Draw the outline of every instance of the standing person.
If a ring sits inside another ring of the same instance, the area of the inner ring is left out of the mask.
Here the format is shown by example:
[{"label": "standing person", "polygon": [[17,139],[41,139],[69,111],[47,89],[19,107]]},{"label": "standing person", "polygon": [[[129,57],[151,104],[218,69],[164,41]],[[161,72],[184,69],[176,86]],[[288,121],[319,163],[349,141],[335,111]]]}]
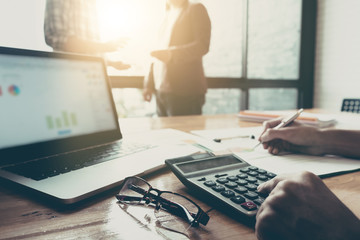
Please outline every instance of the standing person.
[{"label": "standing person", "polygon": [[200,3],[192,3],[187,0],[166,0],[166,14],[159,33],[159,50],[152,51],[151,56],[155,58],[151,65],[149,73],[144,80],[144,86],[143,95],[145,101],[150,101],[154,92],[156,96],[157,113],[159,116],[194,115],[202,113],[202,107],[205,102],[205,96],[207,89],[207,84],[204,72],[202,58],[209,50],[211,31],[211,23],[206,8]]},{"label": "standing person", "polygon": [[[96,0],[47,0],[46,3],[44,25],[44,32],[46,44],[52,47],[54,51],[61,51],[93,55],[101,55],[106,52],[116,51],[120,47],[124,46],[124,40],[117,40],[106,42],[101,42],[100,38],[97,15],[96,4]],[[108,65],[120,70],[129,68],[130,66],[120,61],[107,61]]]}]

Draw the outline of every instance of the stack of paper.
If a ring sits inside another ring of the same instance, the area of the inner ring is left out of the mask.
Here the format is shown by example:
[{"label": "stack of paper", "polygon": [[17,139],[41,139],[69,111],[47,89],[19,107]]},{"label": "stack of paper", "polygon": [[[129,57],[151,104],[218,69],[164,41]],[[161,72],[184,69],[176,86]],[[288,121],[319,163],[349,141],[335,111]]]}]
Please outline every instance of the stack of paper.
[{"label": "stack of paper", "polygon": [[[294,111],[258,111],[246,110],[244,111],[240,111],[238,115],[240,119],[245,121],[260,122],[280,117],[285,117],[294,114]],[[332,114],[325,114],[304,112],[296,119],[299,121],[303,123],[314,125],[321,127],[327,127],[335,125],[337,122],[335,116]]]}]

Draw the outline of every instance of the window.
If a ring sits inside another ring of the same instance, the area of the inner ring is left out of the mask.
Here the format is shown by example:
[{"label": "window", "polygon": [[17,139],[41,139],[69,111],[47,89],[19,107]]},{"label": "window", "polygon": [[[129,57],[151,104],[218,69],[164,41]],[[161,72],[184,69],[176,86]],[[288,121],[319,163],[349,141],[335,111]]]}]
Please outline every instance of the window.
[{"label": "window", "polygon": [[301,1],[297,0],[249,0],[248,35],[248,61],[247,76],[251,79],[286,79],[297,80],[299,77],[299,63],[300,41],[301,19]]},{"label": "window", "polygon": [[[212,33],[210,51],[204,58],[204,66],[209,85],[206,104],[203,109],[204,114],[225,113],[235,113],[242,109],[284,109],[304,107],[312,108],[314,51],[317,1],[309,0],[196,0],[203,3],[207,9],[212,23]],[[155,114],[155,102],[148,104],[143,102],[141,95],[142,81],[150,61],[149,52],[156,44],[156,34],[165,9],[165,0],[98,0],[99,23],[103,40],[124,37],[128,37],[128,44],[117,52],[107,55],[108,58],[121,60],[132,65],[131,70],[119,71],[109,68],[113,89],[114,97],[120,116],[141,116]],[[43,24],[45,0],[13,0],[1,3],[0,12],[0,27],[2,31],[0,45],[5,46],[52,51],[45,43],[43,33]]]},{"label": "window", "polygon": [[[316,1],[304,0],[227,0],[220,1],[205,0],[198,0],[206,6],[212,23],[212,34],[210,51],[204,58],[204,65],[210,88],[206,97],[206,103],[203,109],[204,114],[225,113],[235,113],[242,109],[270,110],[289,109],[304,107],[308,108],[312,107],[314,50],[316,11]],[[113,77],[115,83],[121,79]],[[141,82],[141,77],[137,80]]]},{"label": "window", "polygon": [[[301,1],[295,0],[250,0],[248,7],[248,35],[247,76],[243,76],[250,79],[279,80],[299,80],[300,43],[301,23]],[[294,88],[286,89],[280,87],[278,88],[265,88],[249,89],[248,96],[249,94],[248,108],[254,110],[268,110],[293,109],[297,107],[298,89]]]},{"label": "window", "polygon": [[243,39],[242,32],[243,18],[242,14],[243,8],[243,1],[239,0],[224,0],[220,1],[208,0],[203,0],[201,1],[207,9],[211,21],[212,27],[211,41],[210,50],[204,58],[204,66],[206,77],[230,77],[239,78],[242,74],[242,51]]}]

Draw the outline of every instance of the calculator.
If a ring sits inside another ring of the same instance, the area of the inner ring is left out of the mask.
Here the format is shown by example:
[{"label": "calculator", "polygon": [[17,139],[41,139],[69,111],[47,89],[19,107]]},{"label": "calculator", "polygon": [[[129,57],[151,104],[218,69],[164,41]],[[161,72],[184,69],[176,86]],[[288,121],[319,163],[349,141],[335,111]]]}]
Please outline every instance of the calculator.
[{"label": "calculator", "polygon": [[251,165],[237,156],[230,154],[226,155],[216,156],[210,153],[203,153],[177,158],[165,160],[165,163],[183,184],[190,189],[201,194],[213,204],[229,207],[228,208],[232,211],[251,218],[255,216],[260,205],[262,204],[266,197],[257,191],[257,186],[266,181],[276,176],[275,174],[255,166]]}]

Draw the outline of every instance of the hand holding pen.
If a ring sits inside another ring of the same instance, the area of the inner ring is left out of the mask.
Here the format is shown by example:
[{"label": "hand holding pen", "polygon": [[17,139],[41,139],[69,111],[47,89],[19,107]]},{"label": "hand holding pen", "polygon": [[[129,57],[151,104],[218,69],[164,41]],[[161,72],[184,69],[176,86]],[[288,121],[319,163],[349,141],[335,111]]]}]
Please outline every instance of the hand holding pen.
[{"label": "hand holding pen", "polygon": [[[274,136],[270,137],[269,136],[269,131],[274,133],[274,130],[278,130],[287,126],[293,123],[300,115],[303,111],[303,109],[299,109],[297,112],[290,116],[282,119],[275,119],[264,123],[264,130],[259,139],[260,142],[253,148],[255,148],[261,144],[263,144],[265,149],[268,149],[270,153],[276,154],[279,152],[279,148],[273,148],[274,144],[278,138]],[[270,145],[269,146],[270,141],[272,141]]]}]

